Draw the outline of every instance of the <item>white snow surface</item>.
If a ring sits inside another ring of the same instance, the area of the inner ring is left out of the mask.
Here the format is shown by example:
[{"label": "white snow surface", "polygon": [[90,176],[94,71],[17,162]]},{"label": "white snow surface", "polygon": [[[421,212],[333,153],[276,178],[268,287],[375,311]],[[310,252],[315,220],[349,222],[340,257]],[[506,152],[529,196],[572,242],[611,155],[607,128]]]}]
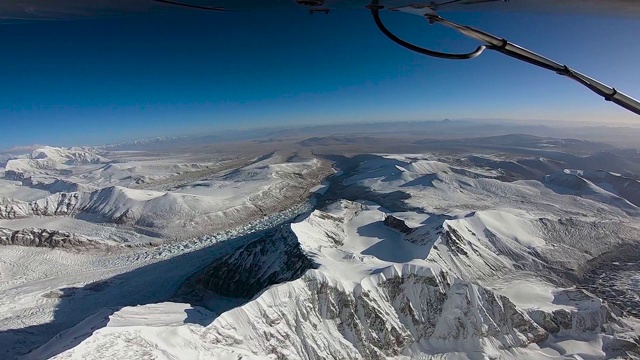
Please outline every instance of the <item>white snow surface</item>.
[{"label": "white snow surface", "polygon": [[[375,326],[363,313],[351,318],[341,312],[331,316],[332,303],[338,299],[330,297],[323,302],[325,292],[354,302],[357,307],[375,303],[375,313],[384,314],[384,324],[375,330],[384,349],[386,334],[396,329],[406,343],[398,349],[371,353],[373,357],[412,358],[474,359],[478,353],[506,359],[569,359],[587,354],[603,359],[603,344],[610,336],[593,334],[588,339],[571,337],[551,338],[539,345],[525,339],[532,334],[522,334],[509,325],[497,323],[501,338],[472,332],[462,337],[457,333],[458,321],[469,321],[468,327],[482,326],[494,316],[479,312],[479,306],[490,306],[492,295],[482,288],[461,278],[474,267],[465,270],[449,252],[443,257],[443,237],[430,244],[416,245],[381,223],[388,211],[373,203],[341,201],[324,211],[317,211],[291,225],[303,248],[318,266],[297,280],[269,288],[246,304],[220,314],[183,304],[167,303],[125,308],[100,321],[107,323],[74,348],[62,352],[54,359],[96,359],[102,357],[142,358],[146,356],[167,359],[175,357],[187,359],[302,358],[363,358],[366,347],[360,341],[358,329]],[[445,228],[478,230],[482,227],[522,248],[545,246],[544,241],[527,233],[531,225],[505,212],[490,211],[444,222]],[[418,325],[407,318],[399,300],[389,302],[388,282],[400,278],[410,282],[402,287],[400,298],[413,299],[414,307],[422,301],[427,306],[434,300],[417,279],[433,279],[436,293],[441,290],[446,299],[432,334],[429,338],[412,337]],[[561,290],[539,278],[531,277],[532,282],[502,288],[495,286],[496,291],[510,297],[520,309],[565,310],[574,311],[586,305],[565,300]],[[73,337],[85,337],[94,324],[88,323],[79,325],[35,353],[44,356],[48,351],[59,352],[59,347]],[[495,259],[480,241],[474,243],[479,254],[488,256],[486,263],[502,261],[503,271],[517,272],[507,259]],[[349,321],[362,322],[359,326],[349,327]],[[592,308],[602,305],[598,302],[587,306]],[[472,313],[462,316],[461,308]],[[523,318],[533,323],[522,311]]]},{"label": "white snow surface", "polygon": [[29,154],[8,160],[4,169],[7,170],[30,173],[40,170],[58,170],[65,169],[74,165],[80,165],[106,163],[110,161],[100,155],[94,150],[90,148],[81,148],[77,147],[69,148],[63,148],[46,146],[41,148],[34,150]]},{"label": "white snow surface", "polygon": [[38,189],[34,189],[29,187],[23,186],[21,182],[17,181],[8,180],[0,179],[0,198],[13,199],[24,201],[32,201],[40,199],[50,195],[49,191]]},{"label": "white snow surface", "polygon": [[[229,237],[207,239],[200,243],[184,242],[131,253],[91,254],[16,247],[0,248],[0,303],[0,330],[23,328],[66,317],[68,321],[59,325],[59,335],[28,355],[26,359],[93,359],[116,358],[139,359],[345,359],[349,358],[490,359],[607,359],[606,346],[620,333],[633,331],[631,320],[620,320],[613,325],[604,321],[605,304],[599,299],[574,295],[578,290],[555,285],[544,275],[544,259],[569,265],[589,259],[584,249],[598,243],[615,241],[617,234],[606,237],[576,232],[576,224],[560,220],[571,217],[589,224],[599,220],[615,229],[622,223],[630,229],[639,228],[630,203],[621,205],[615,194],[600,192],[598,199],[557,192],[536,181],[501,182],[482,169],[454,167],[429,155],[386,155],[363,163],[343,184],[362,186],[383,195],[401,191],[411,195],[404,201],[409,210],[394,212],[372,201],[339,201],[322,210],[316,210],[290,225],[303,250],[318,265],[300,278],[271,287],[226,312],[165,301],[190,274],[236,246],[221,242]],[[298,172],[300,164],[281,164],[268,159],[218,178],[183,183],[172,193],[114,187],[101,201],[85,203],[103,214],[126,208],[145,215],[158,205],[158,214],[174,208],[175,202],[191,198],[228,201],[230,188],[244,182],[251,191],[267,186],[265,179]],[[564,310],[574,319],[571,327],[541,340],[543,331],[533,317]],[[383,224],[388,213],[404,221],[415,231],[405,235]],[[91,290],[95,281],[107,281],[106,290]],[[607,329],[605,333],[584,328],[593,322]]]},{"label": "white snow surface", "polygon": [[[85,319],[85,324],[98,320],[125,305],[155,303],[170,297],[190,274],[206,265],[214,258],[227,253],[236,247],[256,238],[250,234],[269,228],[307,210],[307,205],[282,212],[216,235],[153,247],[128,250],[110,250],[102,252],[71,252],[62,250],[13,246],[0,247],[0,310],[0,358],[11,359],[31,345],[30,341],[40,341],[39,335],[47,339]],[[33,328],[34,334],[28,340],[18,331],[22,328]],[[34,358],[50,358],[36,354]],[[15,352],[3,354],[11,349]],[[47,323],[55,323],[49,328]],[[98,311],[96,317],[90,316]],[[15,334],[12,329],[18,330]]]},{"label": "white snow surface", "polygon": [[[199,164],[179,163],[191,159],[185,156],[160,160],[149,155],[109,153],[124,162],[104,164],[105,159],[88,149],[73,148],[67,149],[46,147],[25,156],[24,161],[55,161],[60,167],[33,167],[23,174],[27,180],[18,181],[0,180],[0,226],[18,230],[19,226],[38,227],[45,221],[51,229],[69,228],[69,218],[77,219],[75,232],[92,237],[96,232],[93,225],[82,226],[82,221],[104,224],[106,232],[113,233],[113,224],[118,224],[124,233],[111,238],[129,243],[150,240],[142,236],[129,236],[133,231],[158,239],[183,240],[232,228],[244,222],[252,221],[264,216],[274,209],[278,211],[301,202],[315,185],[319,183],[324,170],[321,161],[314,158],[289,160],[277,154],[271,154],[244,162],[242,166],[228,170],[214,171],[220,162]],[[66,173],[56,173],[48,170],[62,168]],[[42,221],[41,216],[50,217]]]}]

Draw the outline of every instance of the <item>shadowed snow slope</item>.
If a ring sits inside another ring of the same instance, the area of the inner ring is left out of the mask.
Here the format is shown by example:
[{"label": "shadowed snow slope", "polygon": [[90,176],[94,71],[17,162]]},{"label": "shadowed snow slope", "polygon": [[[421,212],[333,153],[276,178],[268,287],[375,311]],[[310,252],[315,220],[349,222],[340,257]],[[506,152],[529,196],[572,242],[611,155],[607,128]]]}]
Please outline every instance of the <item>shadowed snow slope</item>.
[{"label": "shadowed snow slope", "polygon": [[[607,197],[619,203],[622,208],[625,201],[636,206],[640,206],[640,181],[622,176],[622,175],[599,170],[595,171],[564,170],[565,172],[548,175],[545,179],[548,184],[557,186],[566,191],[569,191],[577,195],[599,197],[603,198]],[[627,204],[625,204],[629,207],[634,207]]]}]

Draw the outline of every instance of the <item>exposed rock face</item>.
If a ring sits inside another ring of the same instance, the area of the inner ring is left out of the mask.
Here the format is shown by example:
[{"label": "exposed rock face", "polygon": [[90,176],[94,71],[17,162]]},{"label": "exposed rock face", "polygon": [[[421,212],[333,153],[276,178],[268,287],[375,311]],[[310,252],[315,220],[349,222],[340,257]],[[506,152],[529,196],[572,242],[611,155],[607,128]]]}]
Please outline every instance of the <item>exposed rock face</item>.
[{"label": "exposed rock face", "polygon": [[71,215],[76,209],[79,197],[78,193],[58,193],[50,197],[31,203],[31,208],[34,215],[46,216],[63,215]]},{"label": "exposed rock face", "polygon": [[392,215],[387,215],[384,220],[384,225],[393,229],[403,234],[407,235],[412,233],[414,229],[413,229],[406,225],[406,223],[402,220],[397,218]]},{"label": "exposed rock face", "polygon": [[529,311],[529,315],[544,329],[549,332],[554,334],[568,332],[574,334],[597,333],[605,332],[610,323],[615,322],[615,317],[610,307],[599,299],[581,290],[566,290],[561,296],[566,296],[570,301],[583,305],[574,310],[559,309],[551,311],[545,311],[537,309]]},{"label": "exposed rock face", "polygon": [[455,228],[449,227],[442,234],[444,240],[444,243],[449,249],[453,254],[457,254],[465,256],[469,255],[465,249],[466,242],[464,238]]},{"label": "exposed rock face", "polygon": [[46,216],[69,215],[73,214],[76,210],[79,197],[79,193],[57,193],[45,198],[34,201],[29,203],[17,200],[0,198],[0,219],[10,219],[23,218],[33,216]]},{"label": "exposed rock face", "polygon": [[[501,349],[519,348],[546,340],[549,334],[508,299],[479,285],[464,281],[442,271],[434,274],[430,268],[406,266],[390,267],[366,277],[356,284],[345,282],[336,274],[323,268],[313,269],[313,263],[303,251],[296,235],[288,225],[272,232],[218,260],[186,282],[176,297],[193,299],[198,290],[230,297],[254,298],[246,304],[222,313],[207,329],[207,339],[213,344],[280,359],[293,358],[324,359],[379,359],[406,354],[409,349],[429,348],[444,352],[470,348],[481,349],[488,343],[498,343]],[[318,215],[314,223],[331,223],[345,219],[334,215]],[[338,245],[332,236],[327,236],[324,244],[332,247]],[[344,218],[350,218],[350,207],[345,210]],[[327,225],[326,232],[334,229]]]},{"label": "exposed rock face", "polygon": [[38,247],[59,248],[68,248],[105,247],[105,245],[94,242],[77,234],[59,231],[34,228],[24,229],[16,231],[8,229],[0,228],[0,245],[12,245]]},{"label": "exposed rock face", "polygon": [[193,298],[200,291],[210,291],[227,297],[240,298],[250,298],[268,286],[296,279],[313,267],[313,263],[303,252],[294,234],[289,227],[282,227],[265,234],[257,240],[246,245],[219,259],[189,279],[176,296],[180,297]]},{"label": "exposed rock face", "polygon": [[[381,279],[377,286],[366,281],[352,291],[346,291],[332,284],[335,280],[318,271],[310,271],[297,281],[271,288],[246,305],[226,312],[214,321],[207,336],[214,344],[246,349],[257,355],[277,358],[381,359],[406,354],[407,349],[422,346],[452,351],[460,351],[470,346],[481,349],[485,340],[495,341],[507,349],[544,341],[549,335],[505,297],[497,295],[476,285],[457,281],[452,284],[441,284],[433,277],[409,273]],[[250,325],[239,324],[231,319],[248,317]],[[277,304],[284,299],[293,306]],[[240,343],[232,339],[246,339]]]},{"label": "exposed rock face", "polygon": [[510,338],[510,345],[505,342],[504,346],[522,346],[530,343],[544,341],[548,335],[526,315],[519,311],[508,298],[496,294],[479,286],[463,282],[447,283],[441,288],[434,278],[411,274],[392,278],[379,285],[387,291],[387,295],[394,305],[405,318],[403,322],[409,329],[415,327],[412,333],[415,341],[430,340],[457,341],[487,337],[502,338]]},{"label": "exposed rock face", "polygon": [[22,172],[11,170],[5,170],[3,175],[4,179],[14,181],[21,181],[24,179],[24,175]]}]

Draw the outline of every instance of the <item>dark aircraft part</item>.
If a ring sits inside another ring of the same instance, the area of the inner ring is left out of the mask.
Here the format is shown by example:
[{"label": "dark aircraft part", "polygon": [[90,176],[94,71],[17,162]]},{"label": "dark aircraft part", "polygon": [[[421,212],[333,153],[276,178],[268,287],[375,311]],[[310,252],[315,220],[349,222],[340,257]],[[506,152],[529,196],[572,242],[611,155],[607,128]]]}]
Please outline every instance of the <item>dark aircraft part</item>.
[{"label": "dark aircraft part", "polygon": [[375,22],[380,31],[393,41],[398,44],[408,49],[428,56],[446,59],[461,60],[471,59],[477,57],[485,50],[486,46],[479,46],[475,51],[464,54],[453,54],[434,51],[409,43],[399,38],[386,28],[387,27],[383,24],[379,15],[379,10],[384,9],[382,5],[372,4],[366,7],[370,9]]},{"label": "dark aircraft part", "polygon": [[410,50],[432,57],[457,60],[471,59],[480,55],[486,49],[493,50],[514,58],[545,69],[555,72],[560,75],[573,79],[595,93],[601,96],[606,100],[614,103],[640,116],[640,102],[616,89],[598,81],[568,67],[508,41],[504,39],[474,28],[457,24],[441,17],[434,13],[425,15],[431,24],[438,23],[456,30],[465,35],[484,43],[471,53],[465,54],[454,54],[438,52],[420,47],[402,40],[389,31],[382,22],[379,15],[379,10],[383,8],[375,1],[368,7],[378,28],[390,39],[396,43]]},{"label": "dark aircraft part", "polygon": [[507,2],[510,0],[450,0],[448,1],[442,2],[440,3],[432,2],[428,5],[431,9],[436,10],[437,10],[442,7],[448,5],[456,4],[467,5],[479,4],[483,3],[496,2]]},{"label": "dark aircraft part", "polygon": [[319,12],[324,13],[326,15],[328,15],[330,13],[330,9],[324,8],[309,8],[309,13],[312,14]]},{"label": "dark aircraft part", "polygon": [[324,5],[324,0],[296,0],[297,4],[310,7],[315,7]]},{"label": "dark aircraft part", "polygon": [[[207,4],[216,4],[208,6],[196,3],[190,4],[190,0],[82,0],[23,0],[19,1],[0,1],[0,24],[5,20],[23,21],[65,19],[96,17],[130,13],[140,14],[166,11],[165,7],[157,4],[166,4],[182,7],[221,12],[232,10],[243,11],[265,9],[281,9],[293,6],[306,6],[311,14],[318,12],[328,13],[330,9],[353,9],[366,7],[370,11],[378,28],[390,39],[396,43],[415,52],[434,57],[458,60],[471,59],[477,57],[486,49],[500,52],[511,57],[557,73],[574,80],[606,99],[628,110],[640,115],[640,102],[633,98],[611,87],[559,63],[495,36],[476,29],[451,22],[436,14],[435,10],[462,11],[488,11],[593,14],[632,18],[640,18],[640,0],[432,0],[373,0],[367,7],[367,0],[207,0]],[[435,51],[414,45],[397,37],[385,27],[380,18],[381,2],[391,10],[411,9],[431,22],[447,26],[483,43],[475,51],[464,54],[453,54]]]},{"label": "dark aircraft part", "polygon": [[156,2],[185,7],[193,8],[202,10],[217,11],[226,11],[225,8],[221,7],[214,7],[195,5],[184,3],[167,0],[151,0]]},{"label": "dark aircraft part", "polygon": [[[327,8],[332,10],[363,9],[372,0],[165,0],[161,1],[139,0],[0,0],[0,20],[12,20],[19,21],[105,17],[117,15],[154,13],[171,11],[159,3],[217,11],[253,11],[290,9],[298,6]],[[640,18],[640,1],[636,0],[459,0],[381,0],[380,4],[385,5],[387,9],[412,6],[421,6],[440,11],[485,12],[509,12],[555,14],[581,14],[630,18]]]},{"label": "dark aircraft part", "polygon": [[521,47],[506,40],[474,28],[457,24],[436,15],[426,15],[430,22],[437,23],[447,26],[454,29],[467,36],[486,43],[487,49],[497,51],[511,57],[548,70],[553,71],[560,75],[570,78],[576,81],[602,97],[606,100],[614,103],[640,116],[640,101],[637,100],[609,86],[572,69],[567,66],[554,61],[529,50]]}]

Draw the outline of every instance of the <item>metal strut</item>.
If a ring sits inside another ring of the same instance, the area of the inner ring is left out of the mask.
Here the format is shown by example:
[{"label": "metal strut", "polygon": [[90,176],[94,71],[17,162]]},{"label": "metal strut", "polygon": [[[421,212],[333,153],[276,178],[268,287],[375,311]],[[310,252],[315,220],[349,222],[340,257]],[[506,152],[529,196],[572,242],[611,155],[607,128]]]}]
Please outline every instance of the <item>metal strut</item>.
[{"label": "metal strut", "polygon": [[464,54],[453,54],[434,51],[409,43],[399,38],[386,28],[387,27],[383,24],[379,15],[379,10],[383,9],[385,6],[374,4],[372,3],[365,8],[370,9],[375,22],[380,31],[393,41],[398,44],[408,49],[428,56],[453,60],[463,60],[475,58],[481,54],[487,47],[483,45],[478,47],[475,51]]},{"label": "metal strut", "polygon": [[484,44],[469,54],[452,54],[439,52],[420,47],[402,40],[389,31],[382,22],[379,15],[379,10],[384,8],[375,1],[367,7],[371,13],[378,28],[391,40],[408,49],[425,55],[439,58],[459,60],[476,58],[486,49],[493,50],[514,58],[551,71],[574,80],[586,87],[593,92],[601,96],[606,100],[614,103],[640,116],[640,101],[590,77],[536,53],[512,43],[504,39],[474,28],[458,24],[434,14],[427,14],[426,17],[430,23],[438,23],[456,30],[464,35],[480,41]]}]

